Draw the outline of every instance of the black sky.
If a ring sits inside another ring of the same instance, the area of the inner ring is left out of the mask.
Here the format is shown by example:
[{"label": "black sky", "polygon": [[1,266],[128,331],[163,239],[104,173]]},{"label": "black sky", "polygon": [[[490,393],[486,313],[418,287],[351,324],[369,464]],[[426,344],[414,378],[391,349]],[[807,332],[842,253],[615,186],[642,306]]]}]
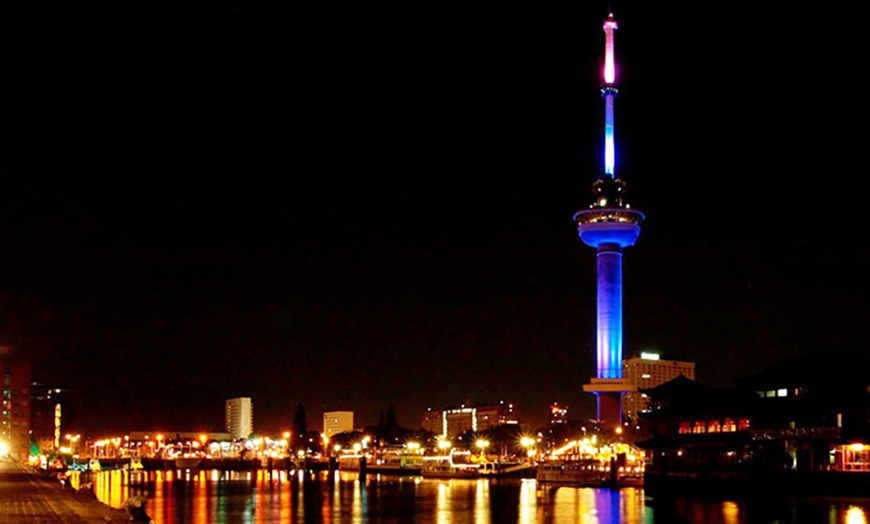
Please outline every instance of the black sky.
[{"label": "black sky", "polygon": [[[576,417],[592,416],[592,399],[579,388],[594,372],[595,251],[579,242],[570,216],[589,203],[589,186],[601,169],[602,102],[598,93],[606,2],[568,8],[364,7],[302,10],[241,3],[203,6],[69,7],[54,12],[6,11],[0,82],[0,335],[8,358],[33,362],[35,379],[70,386],[74,420],[84,430],[221,429],[224,398],[252,396],[257,430],[276,431],[288,426],[300,401],[317,428],[322,410],[352,409],[360,425],[377,422],[378,412],[394,405],[401,425],[416,427],[425,407],[511,399],[531,424],[543,423],[548,402],[570,404]],[[868,352],[868,261],[863,200],[867,84],[861,73],[863,41],[849,16],[795,3],[784,11],[743,2],[614,2],[620,95],[616,102],[618,173],[627,183],[631,202],[648,216],[639,243],[625,252],[625,353],[653,348],[668,356],[696,361],[699,381],[723,386],[788,354],[849,348]]]}]

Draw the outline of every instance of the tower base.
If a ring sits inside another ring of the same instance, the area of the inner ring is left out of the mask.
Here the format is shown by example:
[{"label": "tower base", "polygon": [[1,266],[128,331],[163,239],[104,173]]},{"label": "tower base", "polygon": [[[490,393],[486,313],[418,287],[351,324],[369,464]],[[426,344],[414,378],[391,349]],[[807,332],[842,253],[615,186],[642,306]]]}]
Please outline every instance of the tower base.
[{"label": "tower base", "polygon": [[622,397],[625,392],[637,391],[637,387],[631,384],[624,379],[620,378],[592,378],[590,383],[583,386],[583,391],[595,394],[597,399],[597,417],[599,425],[602,429],[607,428],[615,428],[622,426]]}]

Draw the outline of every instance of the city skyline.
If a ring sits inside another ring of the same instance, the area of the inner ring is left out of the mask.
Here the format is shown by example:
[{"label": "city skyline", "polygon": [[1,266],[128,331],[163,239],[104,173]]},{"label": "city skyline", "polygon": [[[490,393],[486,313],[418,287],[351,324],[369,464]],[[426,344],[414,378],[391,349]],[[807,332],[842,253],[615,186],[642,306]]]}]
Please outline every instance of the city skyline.
[{"label": "city skyline", "polygon": [[[264,432],[289,426],[299,402],[315,422],[323,411],[352,410],[363,427],[392,405],[402,426],[416,427],[425,408],[512,400],[521,419],[545,423],[552,402],[571,406],[572,414],[594,414],[594,398],[581,388],[595,373],[595,265],[589,249],[579,241],[572,215],[590,200],[589,187],[601,170],[601,23],[609,7],[603,3],[563,11],[427,11],[409,6],[401,14],[365,10],[334,13],[246,5],[160,9],[63,7],[53,13],[11,12],[5,17],[33,30],[27,40],[6,36],[0,108],[0,344],[3,358],[31,362],[35,381],[68,386],[78,422],[90,430],[133,429],[137,420],[179,429],[180,423],[221,427],[225,398],[251,397]],[[698,381],[724,386],[789,354],[847,347],[865,353],[868,249],[862,244],[860,131],[846,132],[864,111],[863,80],[852,76],[860,48],[850,22],[802,5],[783,10],[746,3],[643,5],[612,3],[621,79],[617,118],[618,171],[627,179],[632,205],[645,213],[644,234],[625,255],[624,354],[654,350],[675,359],[695,362]]]}]

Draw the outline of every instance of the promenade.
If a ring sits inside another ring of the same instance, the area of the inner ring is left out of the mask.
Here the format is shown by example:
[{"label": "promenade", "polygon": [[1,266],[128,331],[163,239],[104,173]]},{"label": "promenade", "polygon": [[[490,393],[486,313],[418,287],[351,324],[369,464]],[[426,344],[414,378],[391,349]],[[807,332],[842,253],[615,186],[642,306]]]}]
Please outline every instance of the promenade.
[{"label": "promenade", "polygon": [[100,503],[92,493],[80,492],[62,486],[58,480],[42,475],[6,457],[0,459],[0,524],[53,524],[130,523],[130,518],[125,511]]}]

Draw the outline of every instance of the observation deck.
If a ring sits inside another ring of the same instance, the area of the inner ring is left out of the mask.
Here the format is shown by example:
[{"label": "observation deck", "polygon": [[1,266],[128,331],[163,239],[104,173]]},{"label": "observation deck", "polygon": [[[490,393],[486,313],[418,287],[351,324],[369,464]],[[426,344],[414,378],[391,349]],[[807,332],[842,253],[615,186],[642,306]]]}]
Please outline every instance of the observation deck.
[{"label": "observation deck", "polygon": [[641,224],[645,217],[640,211],[624,208],[591,208],[586,210],[578,211],[573,217],[577,225],[580,238],[587,245],[597,248],[602,245],[610,244],[623,248],[633,245],[639,236],[641,228]]}]

